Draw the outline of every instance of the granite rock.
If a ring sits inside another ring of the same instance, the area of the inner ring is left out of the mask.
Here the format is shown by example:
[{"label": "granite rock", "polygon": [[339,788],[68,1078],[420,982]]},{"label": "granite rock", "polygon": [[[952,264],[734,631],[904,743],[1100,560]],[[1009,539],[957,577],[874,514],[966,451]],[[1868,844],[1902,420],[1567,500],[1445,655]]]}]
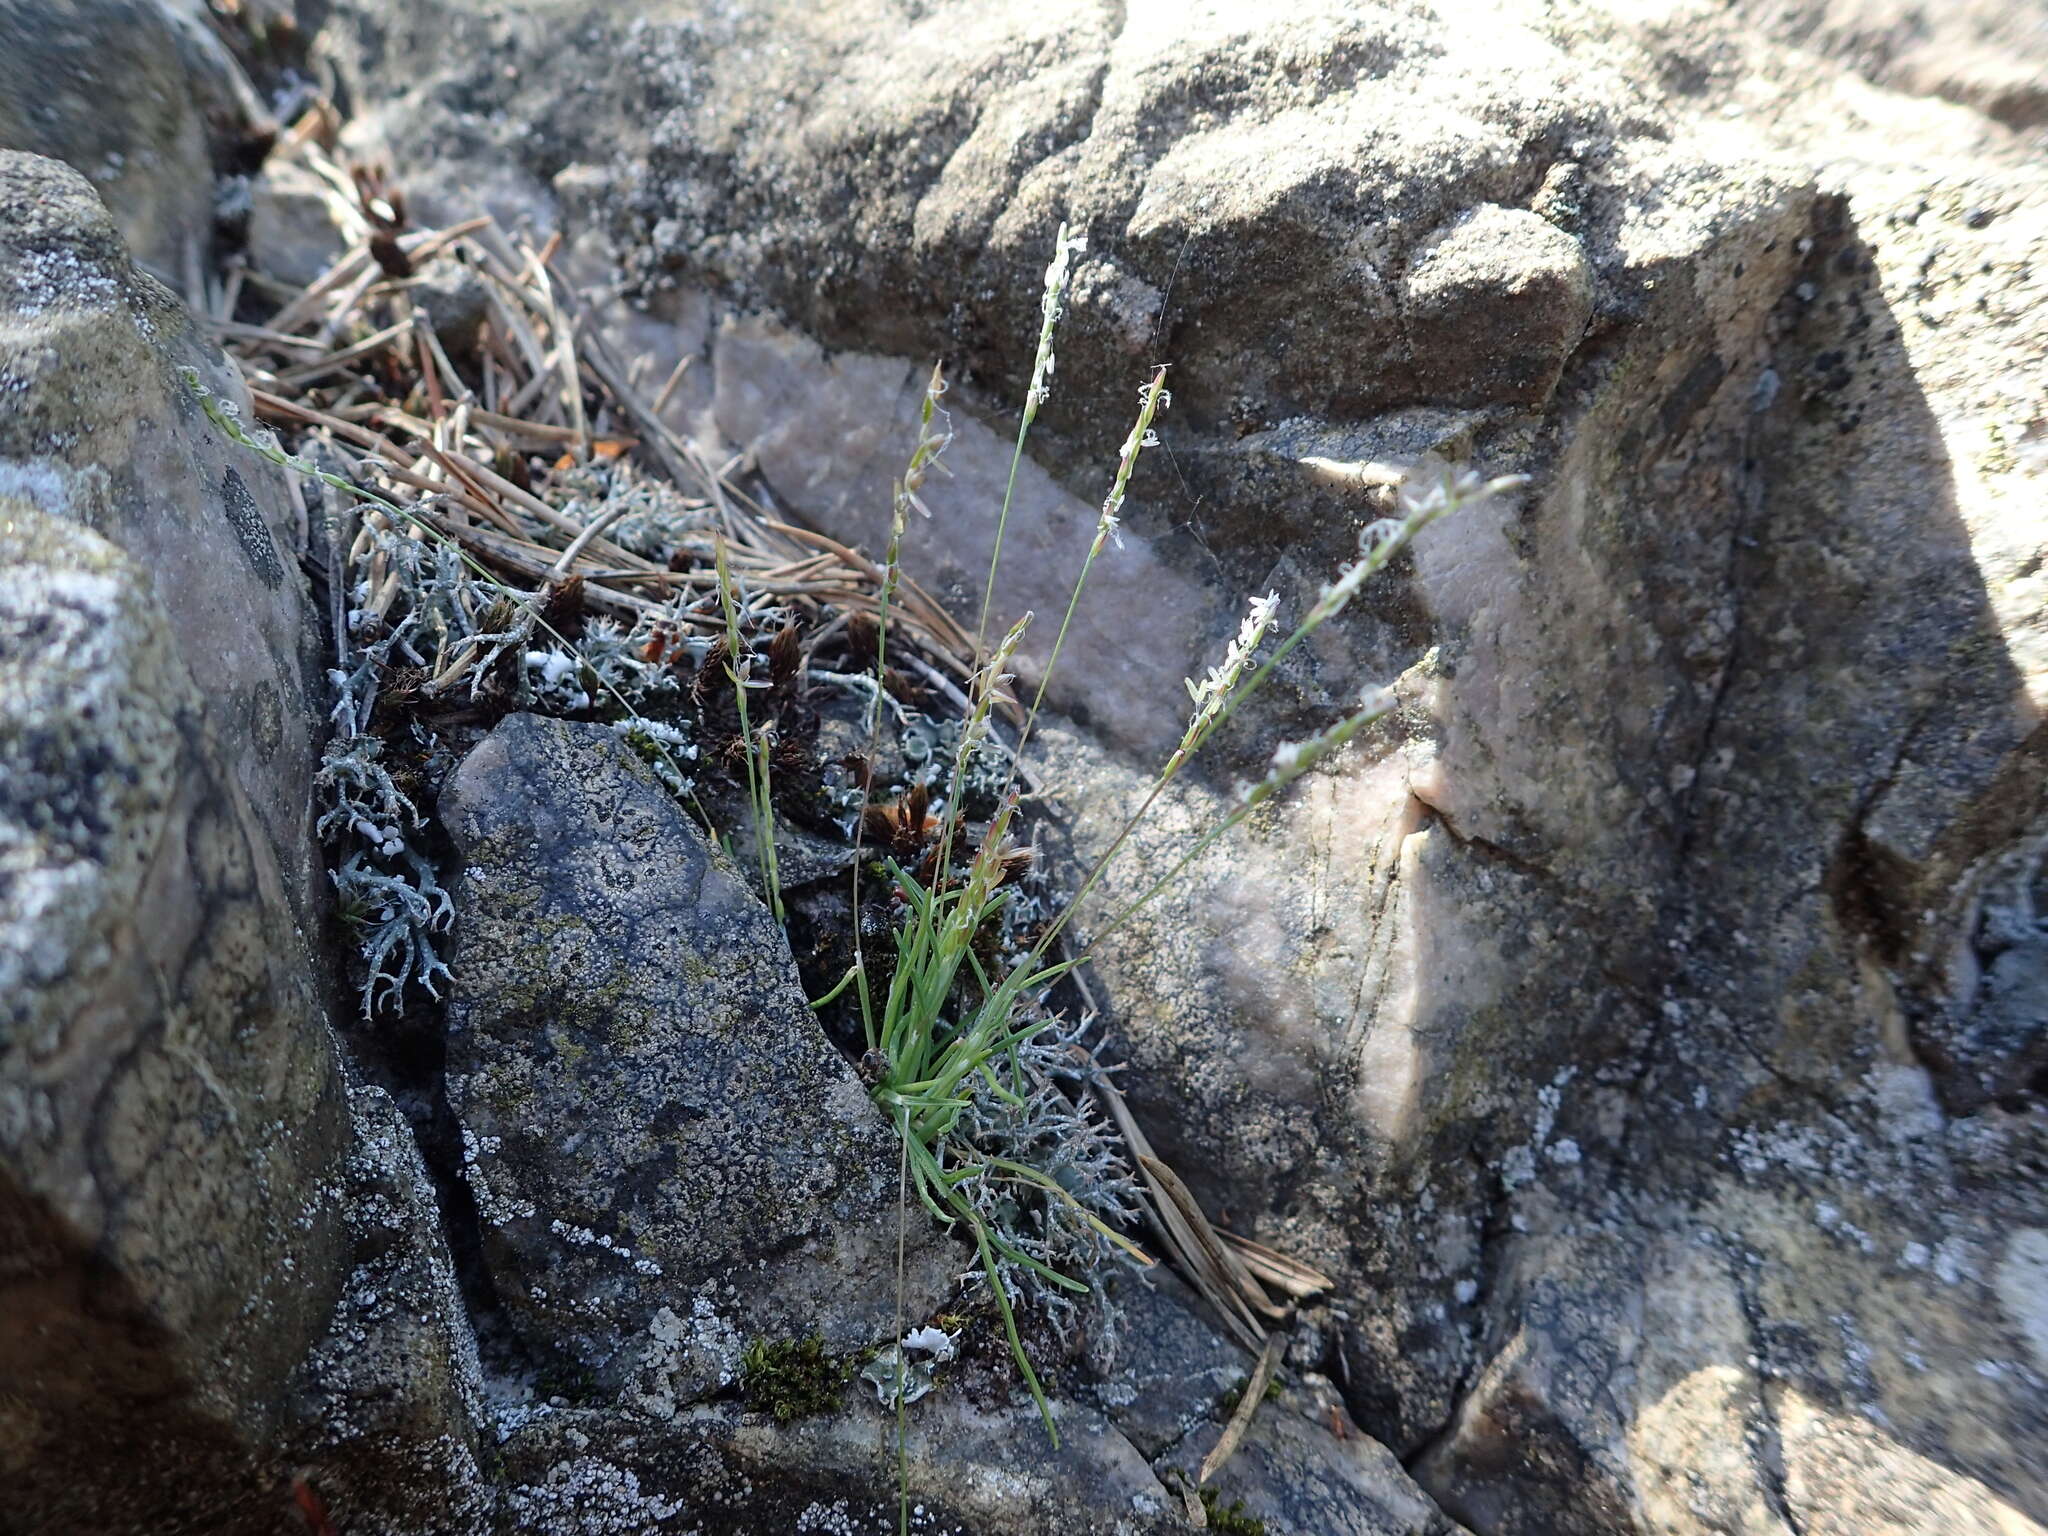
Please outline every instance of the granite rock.
[{"label": "granite rock", "polygon": [[[2043,1518],[2025,1376],[2035,1267],[1990,1253],[1990,1233],[2042,1228],[2037,1182],[1962,1170],[2037,1166],[2043,713],[2048,703],[2041,480],[2043,192],[2023,88],[2032,13],[1828,6],[1368,6],[887,10],[668,5],[621,24],[583,10],[578,38],[617,66],[611,85],[449,66],[486,100],[364,87],[410,135],[497,146],[611,246],[613,285],[680,321],[673,343],[716,364],[702,435],[754,457],[779,505],[871,544],[927,355],[952,360],[957,410],[1000,432],[1029,372],[1043,265],[1063,219],[1088,233],[1035,443],[1050,487],[1012,527],[1036,580],[1095,498],[1146,365],[1173,361],[1175,404],[1126,514],[1157,599],[1117,592],[1063,702],[1086,724],[1041,738],[1080,868],[1145,792],[1148,768],[1119,758],[1172,731],[1155,679],[1200,670],[1233,624],[1229,592],[1275,592],[1297,614],[1382,507],[1376,482],[1447,458],[1532,476],[1526,492],[1444,524],[1285,670],[1211,767],[1164,798],[1093,909],[1097,921],[1163,871],[1277,741],[1318,727],[1366,682],[1394,684],[1400,711],[1094,951],[1097,982],[1140,1120],[1213,1211],[1338,1277],[1312,1319],[1352,1415],[1475,1529],[1707,1530],[1716,1522],[1857,1520],[1894,1464]],[[2018,1300],[1941,1282],[1910,1291],[1944,1357],[1921,1349],[1849,1228],[1883,1254],[1974,1255]],[[563,26],[560,11],[514,6],[463,23],[494,58],[537,59]],[[343,54],[447,23],[361,0],[336,12]],[[1643,1315],[1700,1314],[1664,1357]],[[942,594],[974,612],[979,562],[964,558]],[[1001,458],[967,432],[955,443],[976,482]]]}]

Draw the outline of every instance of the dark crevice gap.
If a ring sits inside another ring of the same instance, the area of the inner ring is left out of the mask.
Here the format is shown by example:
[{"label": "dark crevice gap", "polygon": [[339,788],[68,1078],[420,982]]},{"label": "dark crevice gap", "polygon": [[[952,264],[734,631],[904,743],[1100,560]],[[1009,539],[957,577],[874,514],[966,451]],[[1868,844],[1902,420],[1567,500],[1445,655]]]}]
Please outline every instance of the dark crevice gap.
[{"label": "dark crevice gap", "polygon": [[1794,1536],[1804,1536],[1802,1525],[1789,1497],[1781,1426],[1768,1377],[1771,1371],[1769,1343],[1761,1303],[1755,1291],[1753,1276],[1743,1274],[1743,1254],[1730,1254],[1734,1262],[1734,1288],[1750,1340],[1752,1358],[1758,1362],[1755,1400],[1757,1417],[1748,1430],[1753,1460],[1761,1478],[1765,1500]]},{"label": "dark crevice gap", "polygon": [[[350,1077],[388,1092],[411,1133],[433,1186],[442,1237],[448,1246],[470,1326],[479,1343],[511,1332],[503,1323],[505,1311],[483,1257],[480,1213],[464,1177],[461,1128],[445,1097],[447,1003],[408,983],[403,1009],[396,1018],[363,1011],[356,937],[329,900],[322,943],[332,1013]],[[322,656],[336,655],[335,627],[345,607],[333,585],[336,543],[316,538],[313,546],[327,557],[305,561],[312,590],[311,612],[320,615]],[[416,834],[440,879],[454,873],[456,855],[427,805],[420,806],[423,823]],[[318,525],[333,515],[324,492],[308,483],[305,488],[309,516]],[[329,688],[317,695],[323,710],[334,702]],[[452,935],[442,934],[439,946],[446,952]]]}]

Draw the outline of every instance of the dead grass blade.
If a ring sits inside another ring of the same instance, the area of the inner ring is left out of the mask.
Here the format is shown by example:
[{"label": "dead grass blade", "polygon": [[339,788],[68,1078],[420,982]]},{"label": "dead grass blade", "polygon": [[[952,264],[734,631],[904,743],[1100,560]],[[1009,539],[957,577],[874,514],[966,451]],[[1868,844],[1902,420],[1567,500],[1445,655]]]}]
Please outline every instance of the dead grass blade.
[{"label": "dead grass blade", "polygon": [[1268,1339],[1229,1423],[1215,1445],[1204,1459],[1198,1474],[1198,1484],[1206,1484],[1239,1448],[1272,1379],[1285,1342],[1283,1335],[1275,1334]]},{"label": "dead grass blade", "polygon": [[1242,1262],[1244,1268],[1259,1280],[1297,1301],[1331,1290],[1335,1284],[1332,1279],[1311,1267],[1235,1233],[1219,1230],[1219,1235]]},{"label": "dead grass blade", "polygon": [[1178,1210],[1201,1249],[1206,1268],[1221,1278],[1233,1302],[1245,1310],[1276,1321],[1287,1317],[1290,1309],[1274,1305],[1208,1220],[1181,1178],[1159,1158],[1140,1154],[1139,1161],[1150,1178]]}]

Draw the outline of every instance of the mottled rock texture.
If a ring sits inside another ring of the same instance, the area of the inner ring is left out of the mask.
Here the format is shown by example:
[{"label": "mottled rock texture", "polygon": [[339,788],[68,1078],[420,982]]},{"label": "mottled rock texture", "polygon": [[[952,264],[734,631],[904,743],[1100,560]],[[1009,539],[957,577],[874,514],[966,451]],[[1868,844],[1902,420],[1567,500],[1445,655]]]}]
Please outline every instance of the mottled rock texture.
[{"label": "mottled rock texture", "polygon": [[1999,3],[1995,0],[1949,0],[1936,6],[1908,0],[1744,0],[1737,11],[1775,42],[1788,45],[1791,60],[1809,51],[1845,65],[1856,75],[1907,96],[1937,98],[1973,108],[2005,127],[2025,131],[2048,125],[2048,30],[2039,5]]},{"label": "mottled rock texture", "polygon": [[[1391,1451],[1353,1426],[1334,1387],[1321,1376],[1300,1377],[1262,1406],[1241,1446],[1208,1486],[1217,1505],[1261,1522],[1269,1536],[1320,1536],[1331,1531],[1363,1536],[1451,1536],[1462,1532],[1409,1477]],[[1159,1463],[1177,1473],[1184,1484],[1194,1485],[1203,1461],[1223,1434],[1222,1425],[1206,1425],[1190,1435]]]},{"label": "mottled rock texture", "polygon": [[1217,1333],[1192,1292],[1169,1272],[1154,1270],[1139,1281],[1125,1276],[1115,1291],[1121,1325],[1112,1358],[1105,1362],[1089,1391],[1102,1410],[1147,1458],[1155,1458],[1177,1447],[1193,1430],[1227,1417],[1230,1395],[1244,1387],[1253,1369],[1252,1357]]},{"label": "mottled rock texture", "polygon": [[[888,1532],[898,1518],[892,1419],[868,1393],[839,1415],[782,1425],[723,1403],[689,1409],[670,1425],[643,1427],[627,1439],[605,1415],[557,1415],[507,1442],[508,1506],[524,1529],[555,1533],[694,1529],[729,1536],[762,1530]],[[1070,1531],[1139,1536],[1187,1529],[1178,1501],[1107,1421],[1085,1408],[1062,1411],[1062,1449],[1053,1452],[1032,1408],[979,1409],[955,1396],[927,1398],[913,1410],[908,1446],[910,1491],[920,1530],[994,1536],[1053,1536]]]},{"label": "mottled rock texture", "polygon": [[247,395],[238,374],[175,296],[132,264],[116,223],[85,177],[48,158],[0,150],[0,457],[0,488],[107,537],[132,557],[166,618],[182,659],[205,697],[227,765],[259,820],[298,917],[313,927],[308,894],[326,889],[311,824],[316,697],[320,643],[297,558],[306,541],[303,512],[284,473],[232,442],[207,419],[180,370],[196,369],[203,389],[246,412]]},{"label": "mottled rock texture", "polygon": [[349,1097],[353,1139],[340,1193],[350,1241],[344,1260],[344,1281],[326,1331],[294,1371],[281,1445],[342,1530],[456,1536],[488,1529],[496,1498],[482,1460],[494,1446],[481,1363],[444,1230],[440,1205],[411,1128],[383,1089],[359,1085]]},{"label": "mottled rock texture", "polygon": [[5,1460],[0,1530],[136,1529],[173,1516],[225,1531],[277,1506],[261,1461],[279,1428],[284,1380],[321,1327],[336,1290],[339,1232],[331,1179],[346,1143],[338,1070],[309,959],[262,831],[214,742],[205,707],[144,570],[103,537],[12,497],[0,497],[0,1381],[0,1454]]},{"label": "mottled rock texture", "polygon": [[273,1529],[286,1379],[328,1319],[344,1240],[335,1185],[349,1141],[339,1064],[300,916],[315,910],[317,869],[307,833],[310,722],[299,670],[303,595],[288,498],[209,426],[176,371],[189,365],[225,394],[240,386],[173,297],[131,266],[110,218],[83,178],[47,159],[0,151],[0,1082],[0,1530]]},{"label": "mottled rock texture", "polygon": [[[548,1532],[694,1530],[726,1536],[767,1530],[885,1532],[898,1528],[892,1418],[863,1387],[841,1414],[784,1426],[721,1403],[700,1405],[666,1424],[636,1426],[630,1436],[603,1413],[569,1412],[538,1421],[506,1441],[507,1507],[522,1529]],[[905,1453],[914,1530],[994,1536],[1148,1536],[1190,1529],[1182,1489],[1222,1425],[1206,1416],[1186,1441],[1149,1461],[1101,1411],[1071,1403],[1057,1408],[1062,1444],[1053,1450],[1028,1403],[1000,1406],[972,1401],[955,1372],[912,1409]],[[1222,1506],[1278,1536],[1451,1536],[1457,1532],[1384,1449],[1329,1413],[1335,1393],[1317,1378],[1265,1405],[1245,1446],[1209,1487]]]},{"label": "mottled rock texture", "polygon": [[[442,794],[440,812],[460,854],[455,982],[449,1010],[448,1099],[462,1126],[465,1162],[498,1295],[530,1342],[673,1409],[733,1380],[740,1345],[822,1329],[834,1350],[867,1346],[887,1333],[896,1305],[898,1151],[887,1124],[807,1008],[786,943],[768,913],[642,763],[606,728],[515,714],[470,754]],[[908,1316],[927,1317],[965,1256],[944,1249],[919,1211],[910,1214]],[[726,1347],[702,1347],[708,1329],[682,1327],[708,1314],[718,1317]]]}]

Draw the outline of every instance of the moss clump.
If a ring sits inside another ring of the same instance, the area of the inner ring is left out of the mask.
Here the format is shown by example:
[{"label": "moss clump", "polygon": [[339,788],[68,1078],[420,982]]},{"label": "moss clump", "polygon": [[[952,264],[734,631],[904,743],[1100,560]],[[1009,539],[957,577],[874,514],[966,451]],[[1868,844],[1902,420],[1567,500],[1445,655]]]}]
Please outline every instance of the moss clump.
[{"label": "moss clump", "polygon": [[1199,1490],[1198,1497],[1207,1517],[1207,1529],[1222,1536],[1265,1536],[1266,1528],[1264,1521],[1246,1513],[1242,1500],[1235,1500],[1226,1508],[1212,1489],[1204,1488]]},{"label": "moss clump", "polygon": [[815,1332],[805,1338],[774,1341],[756,1339],[747,1346],[742,1358],[742,1393],[748,1409],[770,1413],[780,1423],[836,1409],[856,1364],[851,1356],[834,1356],[826,1350],[822,1336]]},{"label": "moss clump", "polygon": [[[1241,1403],[1247,1382],[1241,1382],[1227,1391],[1218,1401],[1220,1415],[1226,1418],[1233,1414]],[[1280,1376],[1277,1372],[1268,1380],[1261,1401],[1276,1401],[1280,1398],[1283,1388]]]}]

